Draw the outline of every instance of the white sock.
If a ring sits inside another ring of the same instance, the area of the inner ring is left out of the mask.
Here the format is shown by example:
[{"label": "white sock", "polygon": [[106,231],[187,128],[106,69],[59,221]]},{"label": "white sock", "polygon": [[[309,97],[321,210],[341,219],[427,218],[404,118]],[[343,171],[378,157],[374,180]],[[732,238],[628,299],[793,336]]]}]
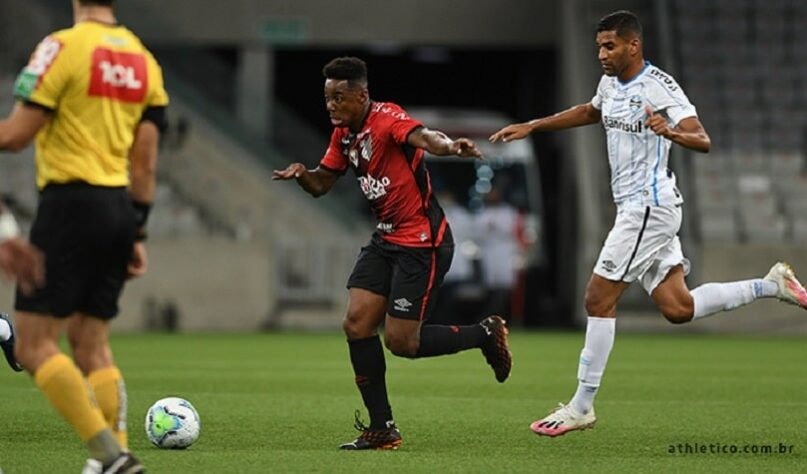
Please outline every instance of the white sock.
[{"label": "white sock", "polygon": [[723,283],[706,283],[691,291],[694,302],[694,312],[692,320],[708,316],[721,311],[729,311],[752,302],[759,298],[776,296],[779,286],[774,282],[762,279],[755,279],[742,281]]},{"label": "white sock", "polygon": [[615,337],[615,318],[604,318],[588,316],[585,344],[580,356],[580,361],[578,369],[578,388],[570,403],[576,411],[585,414],[592,410],[593,402],[599,387]]},{"label": "white sock", "polygon": [[0,319],[0,342],[4,342],[8,340],[11,336],[11,329],[8,322],[6,320]]}]

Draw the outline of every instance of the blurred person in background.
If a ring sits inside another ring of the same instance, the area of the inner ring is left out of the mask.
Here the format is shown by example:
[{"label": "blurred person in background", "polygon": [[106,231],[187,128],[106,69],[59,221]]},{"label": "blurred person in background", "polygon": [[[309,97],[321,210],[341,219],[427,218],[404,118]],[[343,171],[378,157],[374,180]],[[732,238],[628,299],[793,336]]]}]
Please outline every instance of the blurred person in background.
[{"label": "blurred person in background", "polygon": [[346,450],[395,449],[402,443],[401,435],[394,422],[385,381],[386,364],[377,329],[384,323],[384,344],[394,355],[411,358],[438,356],[479,347],[500,383],[510,374],[511,360],[504,319],[493,315],[480,323],[466,326],[423,325],[434,310],[437,291],[450,265],[454,246],[451,232],[442,210],[433,193],[423,157],[425,151],[440,156],[481,157],[473,142],[465,138],[451,139],[443,133],[425,127],[394,103],[372,101],[369,96],[366,65],[360,58],[342,57],[331,61],[323,67],[325,106],[334,127],[328,150],[317,168],[309,170],[301,163],[293,163],[283,170],[274,171],[273,180],[293,180],[314,198],[327,193],[342,174],[352,170],[378,221],[376,230],[367,246],[362,249],[348,282],[349,298],[347,314],[343,323],[357,385],[370,416],[370,427],[362,424],[357,410],[355,427],[362,433],[357,439],[339,446]]},{"label": "blurred person in background", "polygon": [[671,143],[705,154],[710,148],[710,139],[685,93],[672,76],[644,60],[642,50],[642,29],[638,18],[629,11],[617,11],[602,18],[597,27],[598,58],[604,73],[592,100],[551,116],[505,127],[490,137],[491,142],[521,139],[535,132],[555,131],[601,122],[606,132],[613,195],[617,208],[615,223],[607,237],[586,290],[585,307],[589,316],[584,346],[579,359],[577,390],[570,402],[532,424],[531,429],[538,435],[555,436],[593,426],[596,420],[593,404],[614,341],[616,309],[621,296],[632,282],[638,281],[650,295],[665,318],[675,324],[685,323],[748,304],[760,298],[773,297],[807,309],[807,293],[787,264],[777,262],[765,277],[725,283],[708,283],[689,291],[684,277],[689,273],[689,262],[683,255],[678,235],[682,217],[682,197],[676,187],[676,177],[667,165]]},{"label": "blurred person in background", "polygon": [[[55,409],[73,427],[91,454],[83,472],[126,473],[143,472],[143,467],[127,450],[125,381],[113,360],[109,339],[109,322],[118,314],[118,301],[126,279],[146,273],[145,224],[154,194],[157,153],[160,131],[165,128],[165,108],[168,102],[159,65],[133,32],[118,24],[110,0],[73,0],[75,26],[48,35],[38,46],[15,83],[16,105],[8,118],[0,123],[0,149],[19,151],[36,137],[36,174],[41,196],[29,240],[45,253],[45,285],[29,294],[16,292],[16,357]],[[59,349],[59,339],[66,328],[74,360]]]},{"label": "blurred person in background", "polygon": [[[478,238],[475,217],[466,206],[458,202],[454,194],[450,190],[446,189],[437,193],[437,197],[443,209],[447,222],[451,229],[455,247],[450,267],[444,278],[443,284],[440,289],[436,308],[433,316],[427,323],[432,324],[458,324],[476,320],[477,311],[472,311],[463,296],[464,289],[476,286],[477,271],[478,272],[475,255],[479,253],[474,242]],[[486,313],[490,314],[504,314],[502,313]]]},{"label": "blurred person in background", "polygon": [[519,238],[519,229],[520,219],[518,210],[504,200],[501,186],[494,186],[484,197],[485,204],[477,217],[478,227],[480,234],[483,280],[487,290],[487,313],[496,314],[511,314],[511,302],[513,295],[513,289],[516,283],[518,261],[520,249]]}]

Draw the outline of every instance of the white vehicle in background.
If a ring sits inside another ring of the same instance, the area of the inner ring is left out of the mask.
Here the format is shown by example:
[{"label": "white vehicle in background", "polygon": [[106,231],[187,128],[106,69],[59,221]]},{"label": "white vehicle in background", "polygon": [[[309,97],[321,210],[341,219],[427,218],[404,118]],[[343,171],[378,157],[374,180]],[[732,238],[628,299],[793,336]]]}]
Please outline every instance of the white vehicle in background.
[{"label": "white vehicle in background", "polygon": [[[523,276],[529,268],[543,265],[546,260],[543,223],[542,199],[538,161],[531,140],[519,140],[506,143],[491,144],[488,140],[489,136],[503,127],[518,121],[501,113],[468,109],[406,107],[410,116],[420,121],[427,127],[441,131],[453,138],[466,137],[473,140],[484,156],[484,160],[476,160],[454,156],[442,157],[426,154],[426,158],[433,188],[437,194],[449,190],[457,202],[465,206],[473,213],[478,212],[485,204],[486,195],[495,187],[502,192],[504,201],[517,209],[521,218],[519,239],[521,247],[518,269]],[[474,253],[473,237],[470,242],[458,242],[455,252]]]},{"label": "white vehicle in background", "polygon": [[449,188],[461,204],[465,205],[473,212],[484,206],[484,196],[496,185],[502,186],[505,195],[505,200],[522,212],[524,219],[523,237],[526,245],[526,266],[541,265],[544,261],[542,218],[543,214],[539,167],[531,140],[519,140],[506,143],[491,144],[488,140],[489,136],[503,127],[518,121],[501,113],[468,109],[410,107],[406,109],[410,116],[422,122],[426,127],[442,131],[451,137],[466,137],[473,140],[484,156],[484,160],[474,160],[452,156],[443,157],[426,154],[426,160],[434,189]]}]

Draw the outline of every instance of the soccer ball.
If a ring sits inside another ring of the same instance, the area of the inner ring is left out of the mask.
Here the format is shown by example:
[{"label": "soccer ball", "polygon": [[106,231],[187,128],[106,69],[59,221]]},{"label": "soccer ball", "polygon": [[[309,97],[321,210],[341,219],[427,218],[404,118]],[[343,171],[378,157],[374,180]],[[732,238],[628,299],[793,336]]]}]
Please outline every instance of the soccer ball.
[{"label": "soccer ball", "polygon": [[172,449],[185,449],[198,439],[200,432],[200,419],[196,410],[187,400],[176,397],[168,397],[159,400],[150,407],[146,415],[145,424],[145,431],[150,441],[159,448]]}]

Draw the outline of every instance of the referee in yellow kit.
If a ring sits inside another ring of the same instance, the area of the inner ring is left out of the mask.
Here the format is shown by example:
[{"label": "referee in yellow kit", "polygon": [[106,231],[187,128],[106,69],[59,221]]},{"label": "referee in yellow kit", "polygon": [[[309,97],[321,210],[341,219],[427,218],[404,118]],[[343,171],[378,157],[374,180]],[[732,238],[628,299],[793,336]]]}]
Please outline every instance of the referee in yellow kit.
[{"label": "referee in yellow kit", "polygon": [[[91,453],[84,472],[143,473],[143,466],[128,452],[126,432],[126,395],[123,379],[113,359],[108,339],[110,321],[118,312],[118,301],[126,279],[146,273],[145,224],[154,195],[156,158],[160,132],[165,126],[165,108],[168,102],[159,65],[133,33],[116,22],[111,0],[73,0],[75,26],[49,35],[39,44],[15,83],[16,107],[0,125],[0,149],[20,150],[36,136],[36,164],[40,201],[29,239],[45,253],[46,285],[27,295],[18,290],[16,298],[16,355],[20,364],[29,372],[55,409],[72,425]],[[59,350],[58,342],[65,327],[74,361]]]}]

